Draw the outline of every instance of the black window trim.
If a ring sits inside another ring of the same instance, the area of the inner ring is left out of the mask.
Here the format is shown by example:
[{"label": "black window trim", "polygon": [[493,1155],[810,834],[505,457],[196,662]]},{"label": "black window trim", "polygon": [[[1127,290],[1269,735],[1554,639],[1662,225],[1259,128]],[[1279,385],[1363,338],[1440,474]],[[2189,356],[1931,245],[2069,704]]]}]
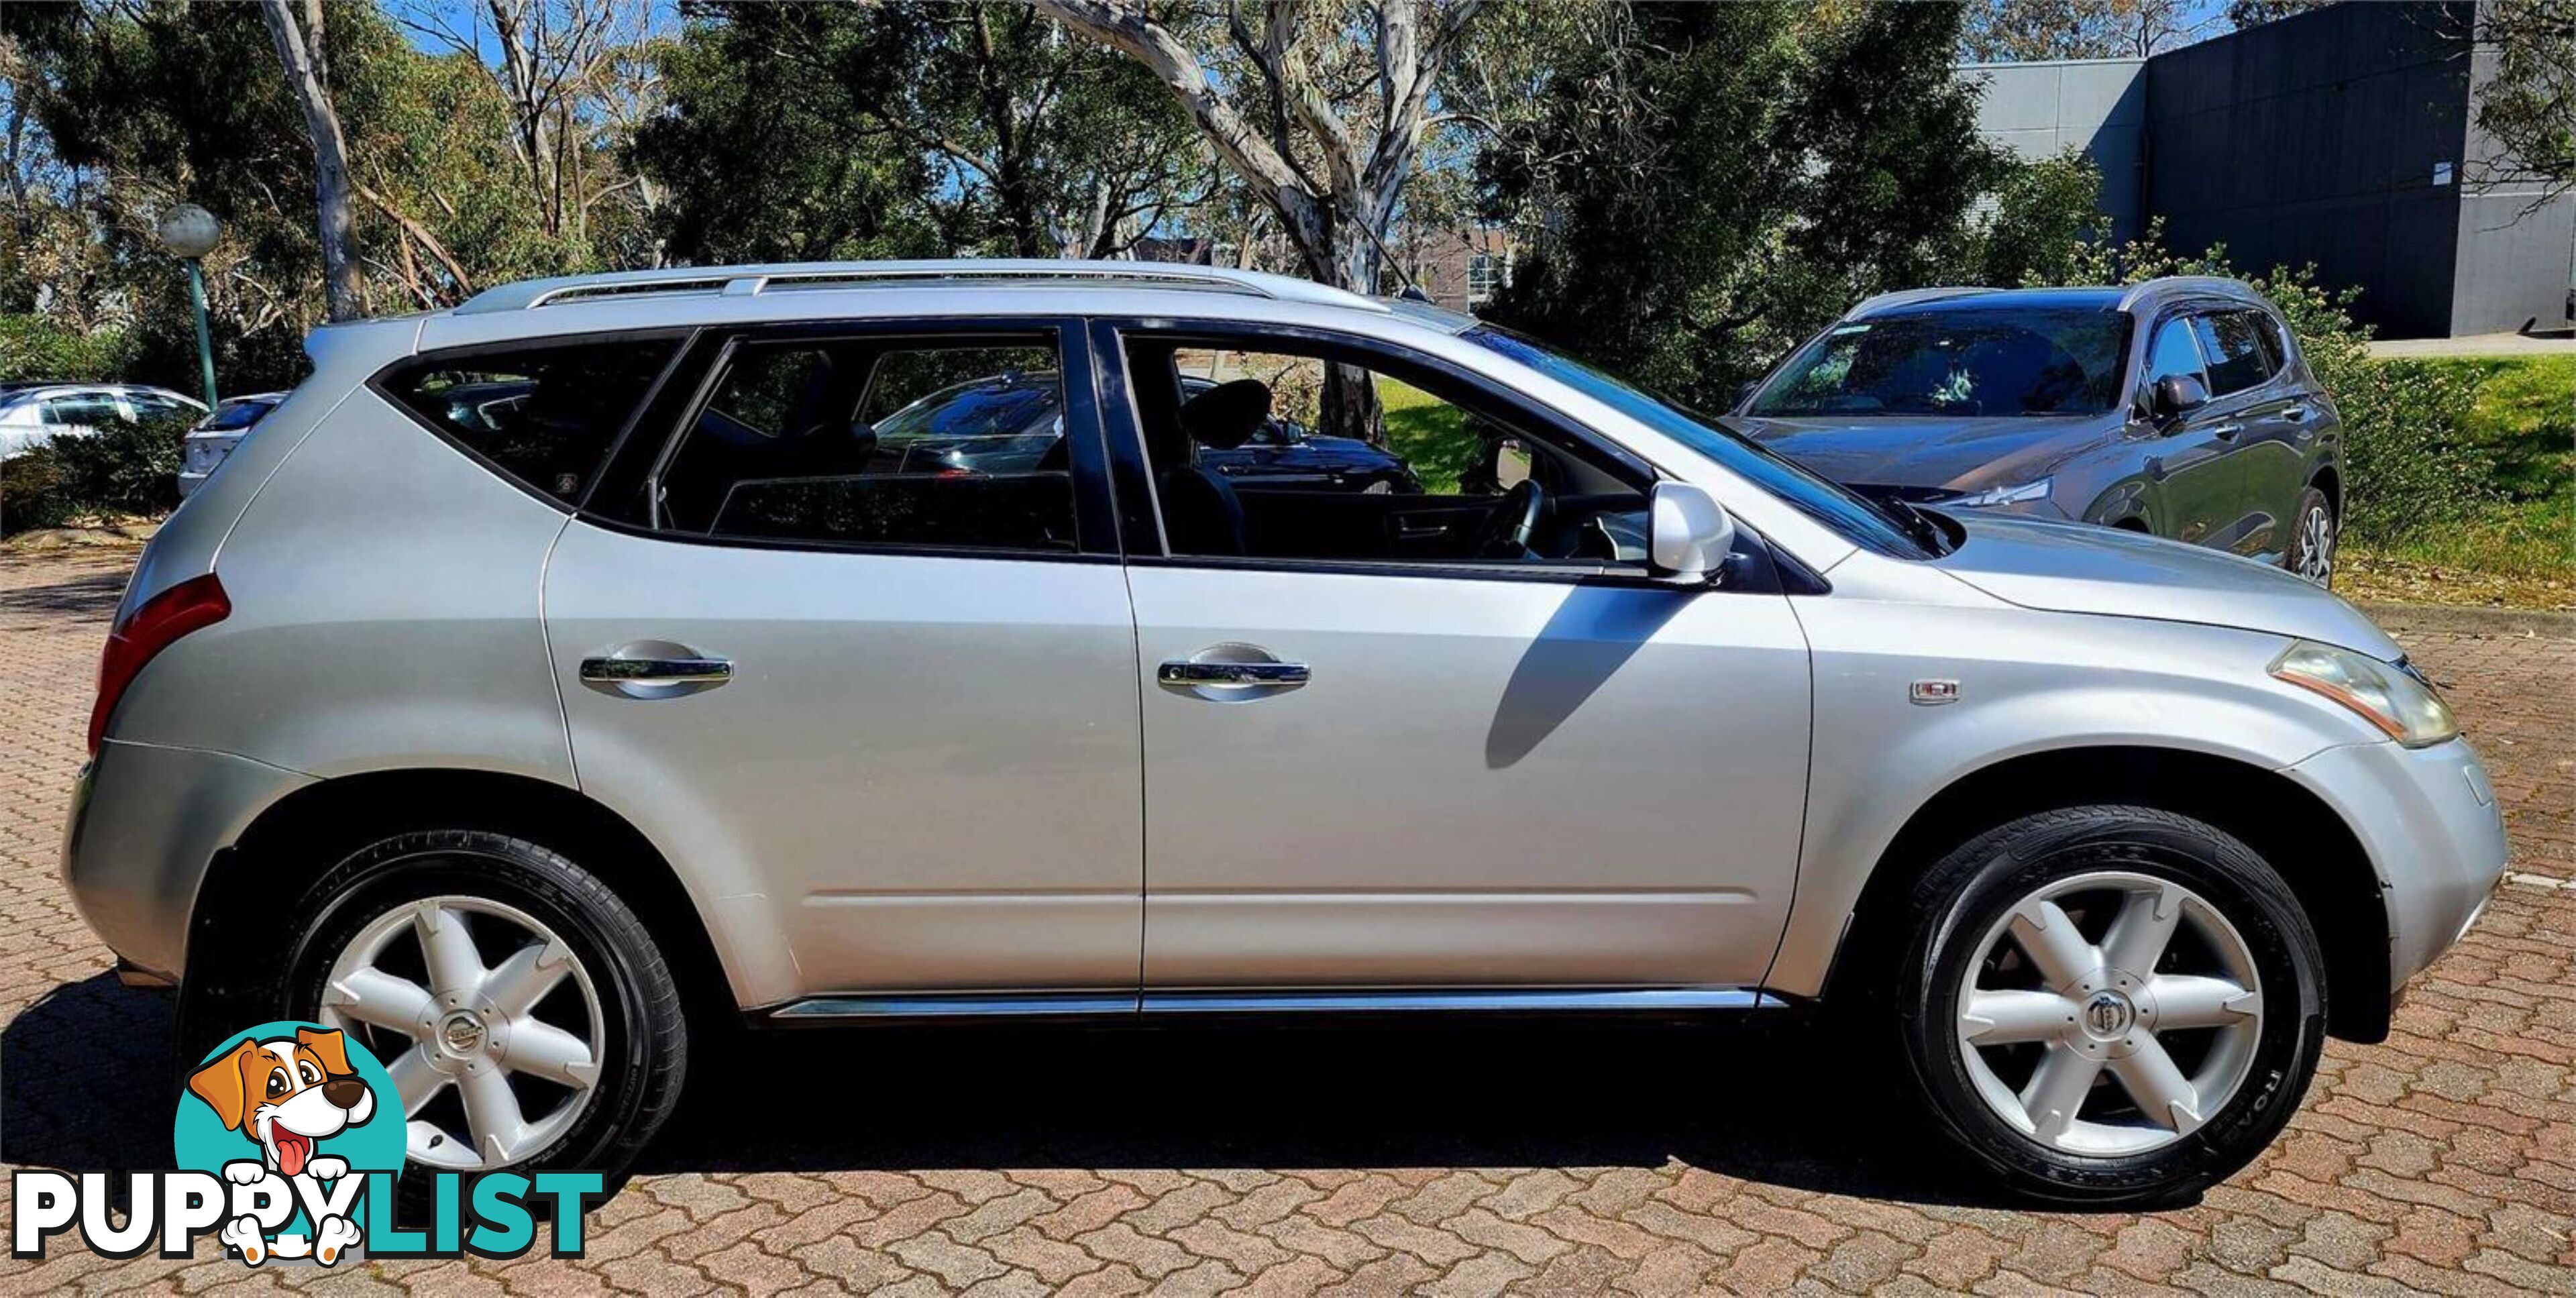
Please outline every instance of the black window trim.
[{"label": "black window trim", "polygon": [[[768,538],[706,536],[660,529],[615,516],[585,497],[580,514],[585,522],[657,541],[754,549],[1010,561],[1115,563],[1120,557],[1102,423],[1095,392],[1085,393],[1074,382],[1075,372],[1093,370],[1088,336],[1080,318],[1049,315],[850,318],[706,325],[686,356],[700,367],[692,391],[647,438],[630,450],[622,442],[612,457],[651,454],[642,481],[659,474],[721,382],[731,358],[741,344],[893,338],[951,339],[978,336],[1029,338],[1045,334],[1054,340],[1066,423],[1077,542],[1072,550]],[[647,412],[660,403],[648,399]]]},{"label": "black window trim", "polygon": [[[595,487],[643,416],[653,408],[664,385],[689,354],[697,329],[692,327],[615,330],[575,334],[541,335],[418,351],[391,362],[371,375],[363,385],[395,410],[507,484],[567,516],[581,513]],[[397,375],[436,365],[559,347],[658,341],[672,341],[674,350],[626,414],[577,494],[570,501],[529,482],[417,409],[391,386]]]},{"label": "black window trim", "polygon": [[[1639,566],[1563,560],[1496,562],[1177,555],[1168,550],[1137,421],[1124,342],[1131,333],[1164,340],[1236,342],[1235,350],[1260,350],[1259,343],[1304,342],[1392,358],[1393,365],[1436,373],[1547,432],[1591,449],[1650,493],[1653,484],[1670,476],[1632,451],[1602,437],[1568,415],[1453,362],[1398,343],[1338,330],[1271,323],[1163,317],[1095,317],[1090,326],[1100,426],[1109,439],[1117,496],[1128,507],[1119,516],[1128,564],[1147,567],[1631,586],[1681,590]],[[1703,589],[1734,594],[1820,593],[1826,588],[1800,564],[1790,573],[1774,555],[1787,557],[1740,519],[1727,583]]]}]

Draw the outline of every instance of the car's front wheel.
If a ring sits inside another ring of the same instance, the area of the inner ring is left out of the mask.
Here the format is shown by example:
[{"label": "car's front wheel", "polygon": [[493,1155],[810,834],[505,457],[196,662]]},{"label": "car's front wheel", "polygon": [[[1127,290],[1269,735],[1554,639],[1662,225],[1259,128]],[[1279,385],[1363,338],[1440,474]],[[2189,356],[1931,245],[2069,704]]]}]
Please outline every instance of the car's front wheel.
[{"label": "car's front wheel", "polygon": [[2250,1162],[2288,1122],[2315,1071],[2325,1022],[2320,947],[2301,906],[2274,869],[2237,839],[2205,823],[2149,807],[2093,806],[2027,815],[1969,841],[1938,862],[1912,892],[1911,939],[1899,970],[1896,1003],[1900,1045],[1936,1118],[1972,1154],[2019,1188],[2048,1197],[2104,1203],[2164,1202],[2196,1192]]},{"label": "car's front wheel", "polygon": [[680,1094],[687,1035],[673,976],[641,921],[608,886],[568,858],[535,842],[482,831],[446,830],[401,834],[364,847],[333,868],[310,892],[286,986],[291,1013],[348,1032],[384,1063],[401,1095],[408,1161],[416,1168],[467,1173],[535,1167],[619,1173],[668,1115]]}]

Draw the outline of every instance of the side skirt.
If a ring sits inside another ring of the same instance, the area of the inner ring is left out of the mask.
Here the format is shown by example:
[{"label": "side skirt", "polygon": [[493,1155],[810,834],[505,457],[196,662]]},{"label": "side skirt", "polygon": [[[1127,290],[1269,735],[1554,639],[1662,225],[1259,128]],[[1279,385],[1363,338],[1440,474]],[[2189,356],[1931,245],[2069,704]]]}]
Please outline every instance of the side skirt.
[{"label": "side skirt", "polygon": [[771,1022],[800,1023],[850,1019],[1093,1018],[1108,1016],[1400,1013],[1679,1013],[1787,1008],[1791,1001],[1777,994],[1742,988],[1559,989],[1517,990],[1419,989],[1388,990],[1188,991],[1133,993],[996,994],[929,994],[890,996],[829,996],[804,999],[768,1011],[759,1017]]}]

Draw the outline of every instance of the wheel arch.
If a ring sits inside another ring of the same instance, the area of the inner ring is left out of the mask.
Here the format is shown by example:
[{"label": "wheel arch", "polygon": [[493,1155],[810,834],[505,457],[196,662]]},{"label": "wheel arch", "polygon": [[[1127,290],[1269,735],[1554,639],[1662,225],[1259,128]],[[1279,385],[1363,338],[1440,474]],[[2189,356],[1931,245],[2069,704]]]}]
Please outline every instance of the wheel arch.
[{"label": "wheel arch", "polygon": [[2341,470],[2335,463],[2329,462],[2319,465],[2310,476],[2308,485],[2317,488],[2327,497],[2328,504],[2338,524],[2344,515],[2344,490]]},{"label": "wheel arch", "polygon": [[1860,975],[1860,962],[1840,958],[1852,952],[1888,949],[1909,887],[1939,855],[1987,829],[2025,814],[2077,805],[2135,803],[2198,818],[2239,838],[2280,872],[2308,914],[2325,954],[2330,1034],[2366,1043],[2386,1038],[2391,1016],[2389,921],[2379,879],[2359,839],[2328,804],[2286,776],[2233,758],[2178,748],[2125,745],[2064,748],[2017,755],[1961,775],[1917,808],[1882,852],[1852,913],[1828,986],[1828,996],[1840,999],[1856,990],[1842,984]]},{"label": "wheel arch", "polygon": [[624,818],[574,789],[522,775],[458,769],[400,769],[339,776],[300,787],[266,808],[211,862],[192,909],[181,1008],[182,1035],[235,1031],[277,972],[245,958],[239,935],[276,924],[278,899],[296,897],[352,850],[393,834],[428,828],[471,828],[517,836],[559,850],[599,876],[658,938],[692,1020],[713,1023],[737,1011],[729,973],[698,904],[667,857]]}]

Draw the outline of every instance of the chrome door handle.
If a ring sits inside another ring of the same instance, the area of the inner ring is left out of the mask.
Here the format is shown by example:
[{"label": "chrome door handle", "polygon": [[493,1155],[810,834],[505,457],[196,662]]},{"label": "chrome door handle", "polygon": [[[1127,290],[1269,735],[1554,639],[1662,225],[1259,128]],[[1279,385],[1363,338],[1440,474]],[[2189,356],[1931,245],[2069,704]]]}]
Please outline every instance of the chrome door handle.
[{"label": "chrome door handle", "polygon": [[2281,418],[2292,423],[2303,423],[2310,417],[2311,411],[2306,405],[2295,404],[2283,408],[2279,413]]},{"label": "chrome door handle", "polygon": [[1213,687],[1292,686],[1306,684],[1312,675],[1307,664],[1275,661],[1234,662],[1175,659],[1159,664],[1157,681],[1163,685]]},{"label": "chrome door handle", "polygon": [[718,687],[732,680],[733,666],[729,658],[705,654],[666,641],[641,641],[623,645],[607,654],[583,658],[579,666],[579,679],[590,689],[624,698],[648,700],[682,697]]},{"label": "chrome door handle", "polygon": [[593,657],[584,659],[580,668],[581,679],[588,683],[607,684],[673,685],[679,684],[712,685],[729,681],[733,675],[730,659],[715,657],[663,658]]},{"label": "chrome door handle", "polygon": [[2212,427],[2208,430],[2214,438],[2224,441],[2232,441],[2237,435],[2243,431],[2243,425],[2239,423],[2229,423]]}]

